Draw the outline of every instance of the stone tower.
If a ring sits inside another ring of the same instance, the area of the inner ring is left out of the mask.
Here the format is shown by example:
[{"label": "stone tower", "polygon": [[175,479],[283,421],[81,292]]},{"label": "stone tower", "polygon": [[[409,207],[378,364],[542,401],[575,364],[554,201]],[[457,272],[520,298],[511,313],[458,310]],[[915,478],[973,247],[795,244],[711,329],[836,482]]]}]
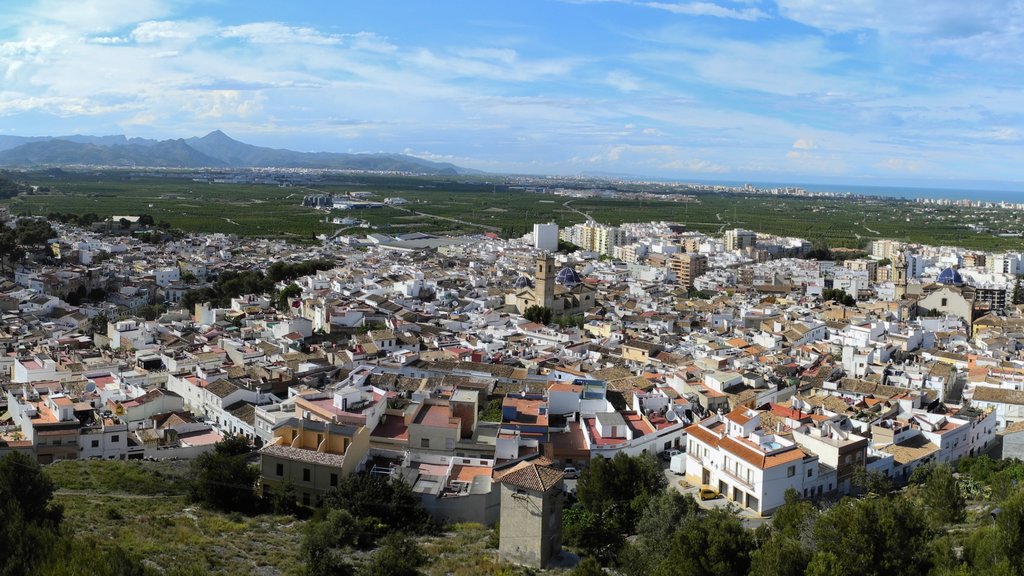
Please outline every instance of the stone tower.
[{"label": "stone tower", "polygon": [[897,300],[905,299],[907,286],[907,268],[908,264],[904,250],[897,250],[896,259],[893,264],[894,272],[895,296]]},{"label": "stone tower", "polygon": [[563,472],[552,468],[529,463],[513,469],[500,478],[501,496],[499,542],[499,557],[503,560],[542,569],[561,551],[561,540]]},{"label": "stone tower", "polygon": [[556,271],[555,270],[554,260],[552,256],[548,255],[546,256],[537,258],[534,279],[535,285],[534,294],[538,305],[553,309]]}]

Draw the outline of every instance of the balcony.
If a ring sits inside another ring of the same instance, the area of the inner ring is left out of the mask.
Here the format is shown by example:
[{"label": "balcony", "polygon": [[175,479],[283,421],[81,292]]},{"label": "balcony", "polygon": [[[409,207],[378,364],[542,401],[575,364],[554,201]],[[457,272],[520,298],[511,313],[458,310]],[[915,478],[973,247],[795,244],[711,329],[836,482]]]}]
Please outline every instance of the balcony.
[{"label": "balcony", "polygon": [[753,489],[753,484],[749,482],[745,479],[737,475],[731,471],[723,468],[722,472],[724,475],[733,480],[737,483],[749,489]]}]

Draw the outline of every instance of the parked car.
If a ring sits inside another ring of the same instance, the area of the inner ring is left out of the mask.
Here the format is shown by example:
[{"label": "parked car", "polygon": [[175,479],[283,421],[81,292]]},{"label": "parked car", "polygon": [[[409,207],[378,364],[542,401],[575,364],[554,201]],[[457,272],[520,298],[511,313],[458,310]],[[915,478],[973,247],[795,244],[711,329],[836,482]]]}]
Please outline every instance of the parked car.
[{"label": "parked car", "polygon": [[710,486],[705,485],[700,487],[699,494],[700,500],[713,500],[721,497],[721,493]]},{"label": "parked car", "polygon": [[669,449],[659,453],[660,458],[664,461],[669,462],[671,461],[673,456],[681,453],[681,451],[677,449]]},{"label": "parked car", "polygon": [[563,470],[565,480],[566,479],[577,479],[579,476],[579,470],[572,466],[566,466]]}]

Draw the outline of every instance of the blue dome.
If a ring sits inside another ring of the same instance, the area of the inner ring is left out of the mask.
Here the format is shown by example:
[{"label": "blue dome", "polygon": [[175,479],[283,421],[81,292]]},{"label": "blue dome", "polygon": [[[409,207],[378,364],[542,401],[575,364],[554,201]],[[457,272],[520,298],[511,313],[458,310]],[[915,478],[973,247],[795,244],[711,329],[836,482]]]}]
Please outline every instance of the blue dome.
[{"label": "blue dome", "polygon": [[582,280],[578,273],[573,268],[566,267],[559,271],[555,279],[556,283],[569,287],[575,286],[581,284]]},{"label": "blue dome", "polygon": [[513,288],[517,289],[528,288],[533,287],[533,283],[531,279],[525,275],[517,278],[514,283]]},{"label": "blue dome", "polygon": [[965,283],[958,271],[951,267],[948,267],[941,271],[936,280],[937,283],[944,284],[950,284],[956,286],[961,286]]}]

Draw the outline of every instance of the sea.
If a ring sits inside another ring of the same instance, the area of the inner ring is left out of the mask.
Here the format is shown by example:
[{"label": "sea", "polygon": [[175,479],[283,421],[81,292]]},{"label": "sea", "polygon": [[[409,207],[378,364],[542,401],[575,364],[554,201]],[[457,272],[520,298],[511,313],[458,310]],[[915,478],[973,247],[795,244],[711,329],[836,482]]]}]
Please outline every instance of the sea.
[{"label": "sea", "polygon": [[826,184],[813,184],[794,182],[750,182],[701,181],[699,183],[742,187],[745,183],[761,189],[785,187],[801,188],[810,192],[821,192],[844,193],[858,195],[913,199],[921,198],[934,199],[965,200],[992,202],[1024,203],[1024,188],[1013,189],[977,189],[970,187],[917,187],[874,185]]}]

